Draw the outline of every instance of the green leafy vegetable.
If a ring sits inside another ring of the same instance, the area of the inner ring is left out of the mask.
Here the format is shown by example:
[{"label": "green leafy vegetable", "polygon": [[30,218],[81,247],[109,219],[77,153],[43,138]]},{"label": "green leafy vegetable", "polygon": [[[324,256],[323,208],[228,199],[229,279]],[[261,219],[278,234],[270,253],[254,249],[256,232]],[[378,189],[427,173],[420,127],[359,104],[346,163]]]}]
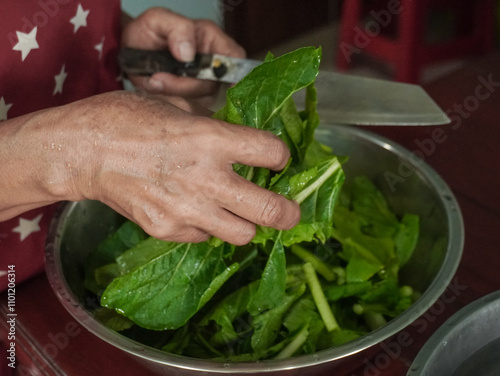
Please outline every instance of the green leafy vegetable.
[{"label": "green leafy vegetable", "polygon": [[[193,244],[188,245],[162,241],[151,238],[142,243],[137,247],[153,249],[154,257],[147,260],[127,273],[113,280],[101,297],[101,304],[106,307],[115,309],[142,327],[155,330],[176,329],[185,324],[213,295],[220,287],[238,268],[237,263],[228,267],[224,261],[224,245],[213,247],[207,243]],[[133,249],[129,251],[138,253]]]},{"label": "green leafy vegetable", "polygon": [[[227,104],[213,116],[219,119],[273,132],[284,140],[291,151],[291,159],[283,171],[276,173],[264,168],[234,165],[235,171],[252,182],[298,202],[301,209],[301,219],[297,226],[287,232],[258,226],[256,236],[248,246],[236,247],[216,239],[201,244],[179,244],[150,238],[136,225],[128,221],[89,255],[86,271],[86,287],[100,298],[101,306],[95,315],[102,322],[136,340],[179,355],[228,361],[252,361],[310,353],[350,341],[385,323],[411,305],[414,292],[410,286],[400,286],[398,275],[400,269],[410,258],[418,240],[418,217],[408,213],[399,218],[393,213],[384,196],[370,180],[364,177],[355,178],[348,193],[342,189],[345,178],[341,164],[345,161],[313,138],[319,123],[314,82],[318,72],[321,50],[310,47],[297,50],[277,58],[269,54],[265,62],[227,92]],[[306,90],[304,110],[298,111],[292,98],[295,91]],[[339,200],[341,193],[346,193],[344,200]]]}]

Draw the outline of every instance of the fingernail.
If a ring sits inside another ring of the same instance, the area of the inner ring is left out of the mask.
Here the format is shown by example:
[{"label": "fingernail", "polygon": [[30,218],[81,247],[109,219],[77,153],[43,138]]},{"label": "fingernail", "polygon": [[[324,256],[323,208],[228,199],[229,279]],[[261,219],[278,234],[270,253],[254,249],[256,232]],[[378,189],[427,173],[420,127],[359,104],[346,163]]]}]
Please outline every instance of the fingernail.
[{"label": "fingernail", "polygon": [[154,78],[150,78],[152,79],[149,79],[148,84],[150,90],[156,90],[160,91],[163,90],[163,84],[161,81]]},{"label": "fingernail", "polygon": [[185,62],[189,62],[193,61],[195,56],[195,52],[193,46],[190,42],[181,42],[179,46],[179,51],[181,60]]}]

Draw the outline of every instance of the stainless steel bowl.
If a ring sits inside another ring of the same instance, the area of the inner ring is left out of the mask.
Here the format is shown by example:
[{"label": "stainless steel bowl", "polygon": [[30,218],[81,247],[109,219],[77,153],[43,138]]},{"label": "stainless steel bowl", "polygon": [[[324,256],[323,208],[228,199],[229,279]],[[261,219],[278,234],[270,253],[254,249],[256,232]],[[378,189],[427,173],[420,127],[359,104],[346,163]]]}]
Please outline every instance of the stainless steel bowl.
[{"label": "stainless steel bowl", "polygon": [[412,212],[421,216],[421,237],[413,257],[401,271],[402,282],[411,285],[422,293],[421,297],[406,311],[372,333],[339,347],[318,352],[312,355],[299,356],[287,359],[244,363],[222,363],[172,355],[137,343],[105,327],[93,318],[90,302],[83,286],[83,265],[88,252],[122,222],[121,217],[100,203],[92,201],[65,204],[53,222],[46,246],[46,270],[53,289],[66,309],[86,328],[105,341],[141,359],[159,374],[177,375],[226,374],[295,374],[306,372],[310,376],[325,369],[331,370],[344,365],[344,360],[367,357],[375,345],[389,338],[410,324],[426,311],[439,297],[453,277],[460,260],[464,241],[464,230],[460,210],[452,192],[446,184],[432,169],[410,152],[389,140],[356,127],[336,125],[322,125],[317,132],[318,140],[332,147],[336,154],[349,156],[349,161],[345,165],[346,187],[354,176],[363,174],[373,179],[381,190],[385,193],[392,208],[398,213]]},{"label": "stainless steel bowl", "polygon": [[463,376],[479,375],[484,376],[500,376],[500,361],[499,357],[500,349],[500,290],[481,298],[467,305],[447,320],[432,336],[420,351],[412,364],[407,376],[440,376],[444,375]]}]

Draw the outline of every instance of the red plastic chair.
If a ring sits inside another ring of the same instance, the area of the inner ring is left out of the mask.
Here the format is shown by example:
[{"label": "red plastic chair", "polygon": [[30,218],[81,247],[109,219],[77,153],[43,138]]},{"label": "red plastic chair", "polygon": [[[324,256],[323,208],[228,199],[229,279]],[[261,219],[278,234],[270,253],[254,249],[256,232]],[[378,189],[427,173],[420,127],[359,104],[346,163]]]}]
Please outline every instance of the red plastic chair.
[{"label": "red plastic chair", "polygon": [[[495,32],[495,0],[344,0],[336,63],[338,70],[348,70],[355,55],[363,53],[390,64],[394,69],[394,79],[401,82],[418,83],[423,69],[436,62],[483,54],[494,48]],[[454,15],[456,29],[454,34],[450,39],[436,43],[427,42],[427,28],[429,15],[435,10],[442,10]]]}]

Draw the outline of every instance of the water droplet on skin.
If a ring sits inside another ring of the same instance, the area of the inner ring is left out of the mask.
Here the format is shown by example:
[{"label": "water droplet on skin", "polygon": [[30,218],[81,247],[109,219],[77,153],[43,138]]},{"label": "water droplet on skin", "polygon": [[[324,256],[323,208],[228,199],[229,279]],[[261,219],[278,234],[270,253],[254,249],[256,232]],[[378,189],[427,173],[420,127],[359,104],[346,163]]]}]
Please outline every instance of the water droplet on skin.
[{"label": "water droplet on skin", "polygon": [[57,149],[58,151],[62,151],[62,146],[63,145],[59,144]]},{"label": "water droplet on skin", "polygon": [[51,149],[54,150],[55,150],[55,145],[53,142],[51,145]]},{"label": "water droplet on skin", "polygon": [[71,169],[72,167],[71,163],[66,163],[66,168]]},{"label": "water droplet on skin", "polygon": [[158,180],[156,180],[155,183],[156,186],[160,186],[160,181]]}]

